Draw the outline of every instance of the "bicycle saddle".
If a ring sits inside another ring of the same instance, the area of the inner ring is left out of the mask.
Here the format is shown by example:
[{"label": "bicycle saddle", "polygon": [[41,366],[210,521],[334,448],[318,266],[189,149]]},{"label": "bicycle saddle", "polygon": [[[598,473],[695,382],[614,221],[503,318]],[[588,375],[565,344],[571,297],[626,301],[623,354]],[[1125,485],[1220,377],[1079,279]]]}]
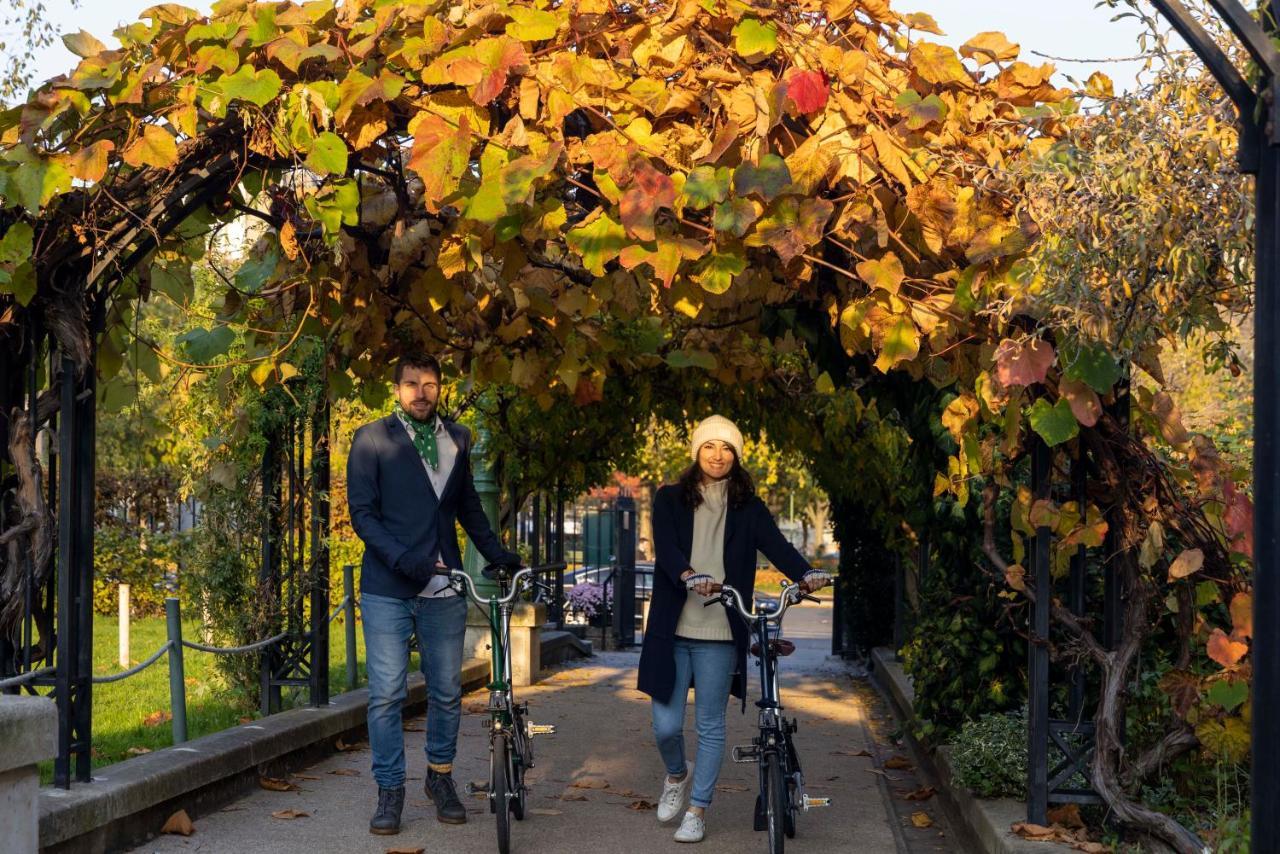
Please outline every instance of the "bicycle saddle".
[{"label": "bicycle saddle", "polygon": [[[796,646],[792,641],[781,638],[769,640],[769,645],[771,652],[778,656],[788,656],[795,652]],[[761,655],[760,647],[758,642],[753,642],[750,648],[751,654],[757,658]]]}]

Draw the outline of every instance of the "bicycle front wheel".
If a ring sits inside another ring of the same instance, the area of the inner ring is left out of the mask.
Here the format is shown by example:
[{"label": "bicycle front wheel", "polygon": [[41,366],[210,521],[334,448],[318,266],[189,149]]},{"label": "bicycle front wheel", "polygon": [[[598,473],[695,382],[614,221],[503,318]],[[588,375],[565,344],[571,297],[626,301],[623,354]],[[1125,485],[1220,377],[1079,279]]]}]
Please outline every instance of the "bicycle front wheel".
[{"label": "bicycle front wheel", "polygon": [[769,854],[784,854],[786,814],[787,809],[786,788],[778,755],[770,752],[766,757],[765,780],[765,801]]},{"label": "bicycle front wheel", "polygon": [[495,814],[498,846],[499,854],[510,854],[510,808],[509,751],[507,739],[499,736],[492,742],[491,761],[491,793],[493,810]]}]

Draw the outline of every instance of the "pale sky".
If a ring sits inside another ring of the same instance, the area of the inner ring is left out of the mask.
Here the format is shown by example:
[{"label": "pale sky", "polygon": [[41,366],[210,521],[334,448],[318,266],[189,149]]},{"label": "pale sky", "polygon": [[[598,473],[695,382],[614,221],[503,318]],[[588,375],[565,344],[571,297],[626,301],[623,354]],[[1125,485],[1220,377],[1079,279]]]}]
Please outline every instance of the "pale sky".
[{"label": "pale sky", "polygon": [[[895,0],[892,7],[903,12],[919,11],[931,14],[947,34],[941,41],[957,46],[980,31],[998,30],[1023,47],[1023,60],[1034,63],[1046,61],[1029,53],[1034,50],[1060,57],[1097,59],[1136,55],[1138,29],[1132,20],[1110,22],[1116,11],[1095,8],[1095,0],[1057,0],[1051,4],[1042,0]],[[73,9],[69,0],[46,0],[50,15],[63,33],[84,29],[112,47],[117,43],[108,36],[121,23],[136,20],[137,14],[159,0],[82,0],[80,9]],[[1100,69],[1112,77],[1118,90],[1130,88],[1139,63],[1095,65],[1059,62],[1059,70],[1083,80],[1092,70]],[[77,59],[59,42],[42,52],[37,61],[38,81],[73,69]],[[182,4],[206,10],[210,4],[199,0],[189,0]]]}]

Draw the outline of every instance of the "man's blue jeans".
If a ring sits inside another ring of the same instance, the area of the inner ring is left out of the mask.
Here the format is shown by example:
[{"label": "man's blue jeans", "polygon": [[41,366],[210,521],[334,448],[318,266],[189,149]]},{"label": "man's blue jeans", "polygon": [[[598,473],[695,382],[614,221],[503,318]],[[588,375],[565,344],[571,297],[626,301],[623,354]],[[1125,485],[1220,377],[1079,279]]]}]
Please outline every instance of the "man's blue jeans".
[{"label": "man's blue jeans", "polygon": [[668,774],[676,776],[686,773],[686,762],[683,731],[688,692],[692,682],[695,695],[695,719],[698,743],[690,801],[693,806],[707,808],[711,803],[723,756],[726,737],[726,708],[735,667],[735,647],[733,643],[675,638],[675,678],[672,696],[668,703],[652,702],[653,727],[657,744]]},{"label": "man's blue jeans", "polygon": [[429,765],[450,765],[454,760],[461,713],[461,671],[468,602],[463,596],[394,598],[365,593],[360,597],[369,687],[367,723],[372,756],[372,773],[380,788],[402,787],[405,779],[405,757],[401,707],[405,699],[409,657],[408,644],[415,630],[428,696],[426,754]]}]

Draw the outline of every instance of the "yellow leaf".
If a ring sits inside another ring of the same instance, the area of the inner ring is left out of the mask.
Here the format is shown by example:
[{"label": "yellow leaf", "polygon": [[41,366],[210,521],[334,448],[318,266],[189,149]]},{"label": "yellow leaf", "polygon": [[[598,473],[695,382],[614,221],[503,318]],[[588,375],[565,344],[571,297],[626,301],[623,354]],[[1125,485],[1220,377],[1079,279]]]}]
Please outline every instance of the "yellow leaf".
[{"label": "yellow leaf", "polygon": [[122,158],[127,164],[136,168],[147,166],[162,169],[169,167],[177,160],[178,153],[173,135],[160,126],[146,123],[142,128],[142,133],[122,152]]}]

